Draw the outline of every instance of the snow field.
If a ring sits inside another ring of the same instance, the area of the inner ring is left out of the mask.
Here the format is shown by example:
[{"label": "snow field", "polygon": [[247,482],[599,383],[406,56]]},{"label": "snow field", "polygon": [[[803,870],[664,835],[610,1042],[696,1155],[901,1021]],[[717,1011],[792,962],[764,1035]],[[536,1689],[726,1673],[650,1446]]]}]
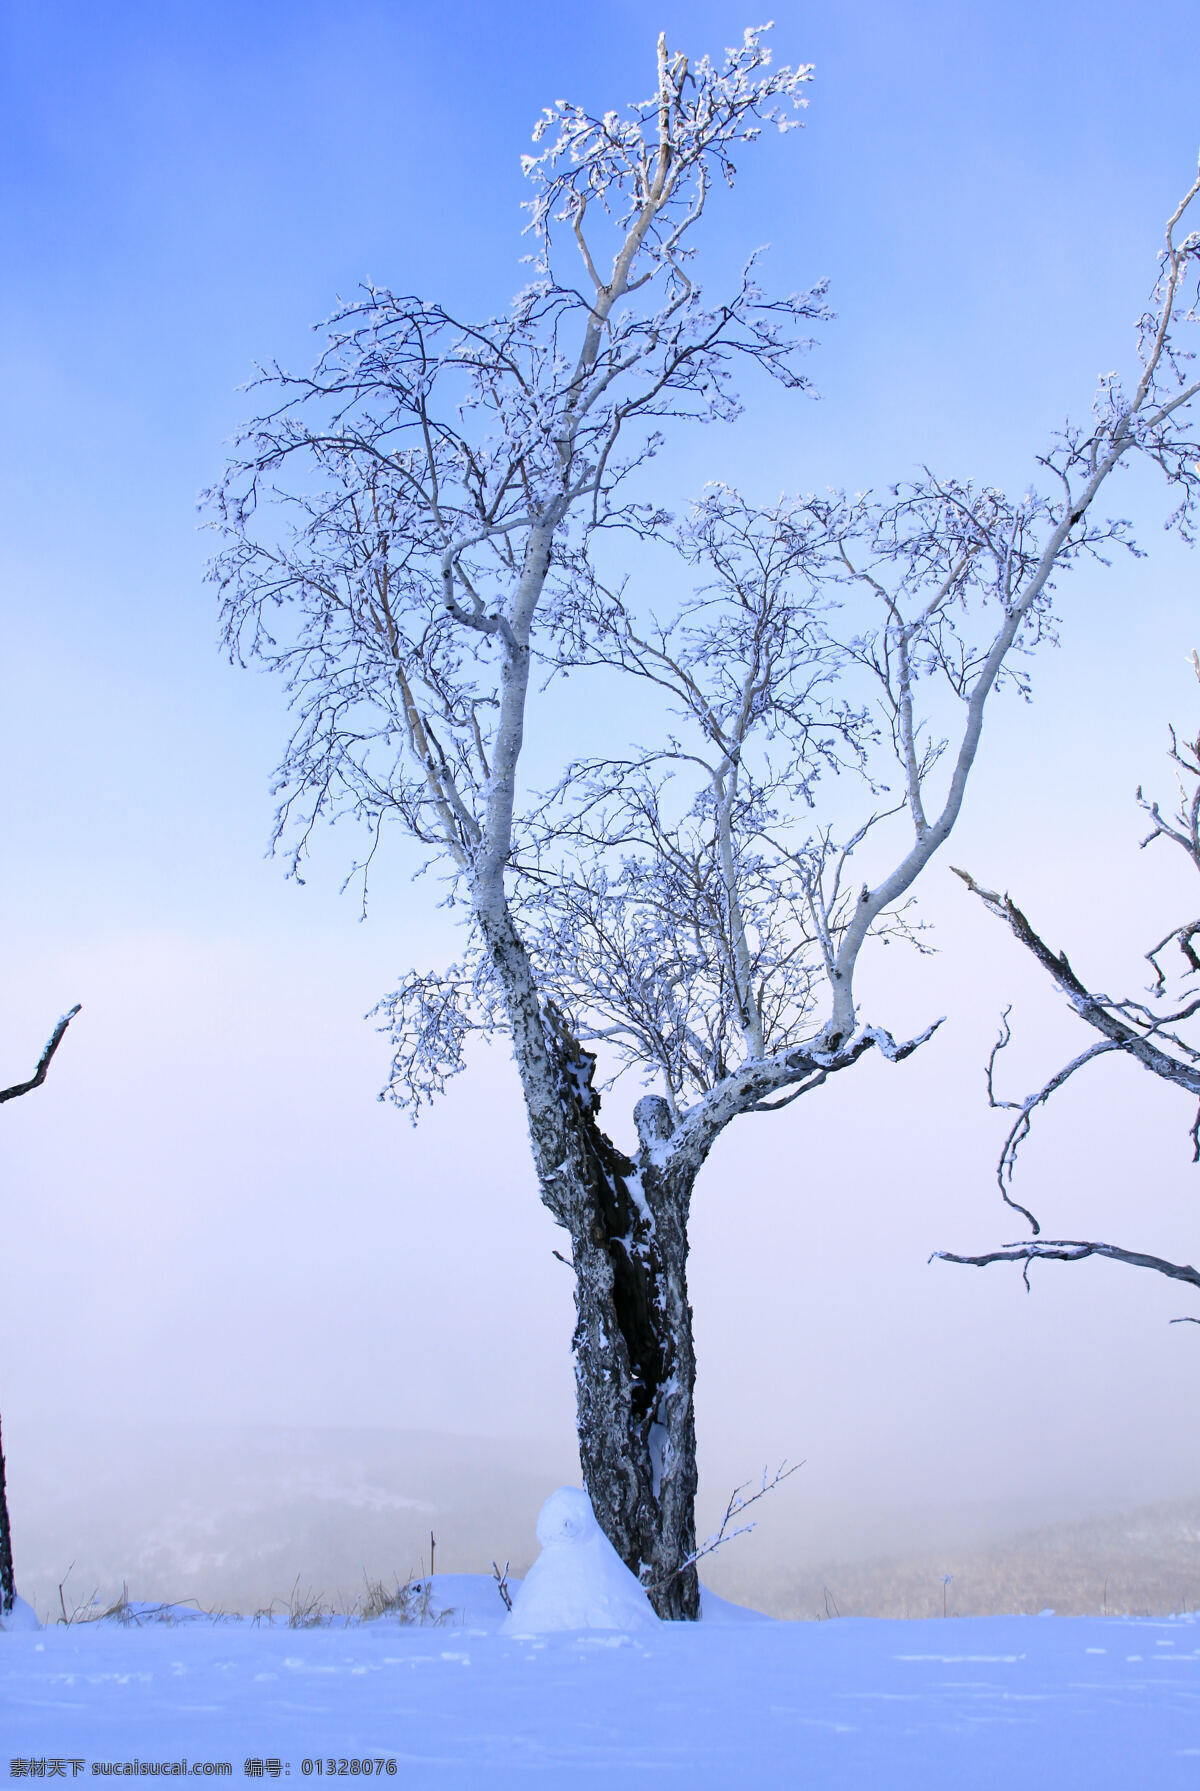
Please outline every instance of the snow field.
[{"label": "snow field", "polygon": [[1200,1782],[1200,1620],[1021,1618],[722,1622],[719,1602],[701,1624],[514,1637],[499,1633],[504,1611],[489,1580],[438,1579],[437,1594],[465,1610],[465,1623],[417,1627],[388,1621],[297,1630],[242,1618],[124,1626],[111,1622],[0,1634],[0,1776],[14,1759],[82,1759],[88,1779],[95,1761],[228,1760],[241,1783],[246,1759],[278,1758],[284,1776],[299,1780],[304,1760],[394,1760],[396,1786],[568,1787],[618,1783],[726,1787],[764,1782],[839,1790],[1057,1791],[1192,1787]]},{"label": "snow field", "polygon": [[0,1753],[13,1777],[50,1775],[43,1762],[65,1763],[59,1776],[95,1779],[107,1763],[148,1762],[226,1763],[231,1778],[388,1777],[405,1786],[566,1786],[670,1780],[685,1787],[731,1787],[762,1781],[807,1787],[1053,1791],[1193,1787],[1200,1778],[1200,1623],[1191,1617],[1170,1620],[1007,1618],[778,1624],[704,1593],[699,1624],[659,1623],[640,1586],[602,1534],[582,1490],[562,1487],[544,1503],[536,1531],[543,1550],[524,1580],[512,1582],[509,1614],[493,1581],[481,1576],[436,1576],[430,1589],[437,1622],[333,1620],[310,1628],[245,1618],[212,1619],[181,1608],[132,1607],[133,1622],[108,1620],[37,1630],[26,1608],[0,1636]]}]

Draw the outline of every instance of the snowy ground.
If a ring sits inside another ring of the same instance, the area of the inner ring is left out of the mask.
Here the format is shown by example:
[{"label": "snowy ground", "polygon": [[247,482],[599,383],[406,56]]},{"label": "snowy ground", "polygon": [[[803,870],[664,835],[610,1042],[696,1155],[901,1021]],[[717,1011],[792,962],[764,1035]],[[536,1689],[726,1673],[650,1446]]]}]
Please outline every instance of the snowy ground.
[{"label": "snowy ground", "polygon": [[618,1783],[729,1787],[759,1782],[858,1791],[1114,1788],[1197,1786],[1200,1781],[1200,1618],[985,1618],[778,1623],[744,1617],[715,1601],[701,1624],[515,1638],[498,1633],[504,1613],[490,1581],[438,1576],[437,1595],[459,1611],[454,1625],[402,1626],[391,1620],[299,1630],[242,1619],[86,1624],[0,1634],[0,1777],[24,1761],[83,1761],[78,1777],[94,1778],[97,1762],[227,1761],[241,1783],[249,1761],[279,1762],[279,1777],[328,1776],[330,1761],[394,1761],[396,1785],[570,1787]]}]

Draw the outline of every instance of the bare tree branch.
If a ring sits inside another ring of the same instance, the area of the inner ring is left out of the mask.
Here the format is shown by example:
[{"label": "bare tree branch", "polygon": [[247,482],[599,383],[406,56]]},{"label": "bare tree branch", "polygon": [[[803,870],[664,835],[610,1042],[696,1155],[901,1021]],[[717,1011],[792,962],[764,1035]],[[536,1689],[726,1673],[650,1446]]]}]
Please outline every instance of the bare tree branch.
[{"label": "bare tree branch", "polygon": [[[746,1488],[751,1483],[745,1483],[733,1489],[717,1530],[698,1546],[676,1570],[676,1574],[687,1570],[737,1536],[748,1533],[756,1527],[757,1519],[741,1525],[736,1521],[743,1513],[805,1465],[803,1461],[789,1465],[785,1460],[772,1474],[764,1467],[761,1482],[757,1489],[747,1495]],[[656,1590],[667,1582],[661,1581],[654,1584]]]},{"label": "bare tree branch", "polygon": [[1174,1263],[1159,1257],[1100,1242],[1072,1240],[1036,1240],[1006,1245],[996,1250],[975,1256],[938,1251],[930,1255],[929,1261],[938,1259],[961,1265],[984,1267],[996,1262],[1020,1262],[1024,1263],[1023,1277],[1028,1290],[1028,1265],[1035,1260],[1079,1261],[1091,1256],[1101,1256],[1130,1265],[1149,1269],[1162,1275],[1200,1287],[1200,1272],[1190,1265]]},{"label": "bare tree branch", "polygon": [[[1146,956],[1155,971],[1151,1000],[1169,1003],[1164,1010],[1130,998],[1118,1000],[1089,989],[1077,975],[1064,952],[1054,953],[1009,896],[981,887],[966,871],[955,869],[962,881],[1011,932],[1067,997],[1077,1016],[1103,1037],[1053,1074],[1038,1091],[1017,1102],[997,1099],[993,1085],[996,1055],[1010,1043],[1009,1008],[1004,1011],[1001,1033],[986,1066],[989,1105],[1014,1110],[1018,1116],[1003,1144],[996,1175],[1005,1200],[1024,1214],[1037,1237],[1040,1227],[1030,1212],[1009,1197],[1018,1149],[1029,1133],[1032,1116],[1079,1070],[1102,1055],[1118,1052],[1133,1058],[1158,1079],[1176,1086],[1200,1103],[1200,1047],[1179,1034],[1179,1027],[1200,1015],[1200,997],[1190,991],[1170,1003],[1166,970],[1157,957],[1167,942],[1177,939],[1189,976],[1197,968],[1191,942],[1199,922],[1170,931]],[[976,1255],[934,1253],[943,1260],[980,1267],[1003,1261],[1021,1261],[1027,1289],[1029,1262],[1043,1258],[1073,1262],[1097,1254],[1200,1287],[1200,1274],[1192,1266],[1098,1242],[1042,1240]],[[1171,756],[1190,782],[1181,781],[1177,822],[1167,822],[1157,804],[1147,804],[1139,788],[1137,801],[1152,814],[1156,826],[1146,842],[1166,836],[1182,847],[1196,871],[1200,872],[1200,763],[1194,749],[1190,758],[1180,752],[1175,729],[1171,730]],[[1200,1105],[1190,1130],[1194,1162],[1200,1161]],[[1193,665],[1200,682],[1200,656],[1193,654]]]},{"label": "bare tree branch", "polygon": [[0,1103],[22,1096],[42,1085],[45,1081],[50,1064],[64,1036],[71,1021],[81,1010],[81,1004],[77,1004],[60,1018],[44,1049],[31,1078],[24,1082],[0,1090]]}]

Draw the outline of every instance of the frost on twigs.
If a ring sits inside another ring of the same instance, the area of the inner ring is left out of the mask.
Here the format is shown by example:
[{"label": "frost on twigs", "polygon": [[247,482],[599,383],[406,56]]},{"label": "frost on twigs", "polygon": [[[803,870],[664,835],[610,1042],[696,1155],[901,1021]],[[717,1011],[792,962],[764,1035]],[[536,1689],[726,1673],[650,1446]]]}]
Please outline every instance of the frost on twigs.
[{"label": "frost on twigs", "polygon": [[488,1042],[500,1024],[494,988],[478,951],[444,972],[407,972],[397,989],[381,999],[368,1017],[383,1018],[379,1029],[390,1038],[392,1053],[388,1081],[379,1097],[410,1113],[415,1124],[422,1104],[427,1105],[444,1092],[447,1082],[466,1068],[466,1041],[474,1035]]},{"label": "frost on twigs", "polygon": [[[511,860],[511,789],[531,655],[554,665],[569,651],[573,622],[590,585],[590,545],[598,529],[658,530],[664,513],[627,483],[657,449],[662,426],[738,415],[737,367],[756,368],[798,386],[811,320],[824,314],[819,293],[767,299],[751,271],[729,292],[709,302],[685,259],[687,243],[701,219],[709,176],[758,112],[771,113],[805,75],[769,72],[757,38],[733,55],[725,72],[661,63],[653,142],[642,155],[612,151],[603,132],[577,144],[568,183],[580,180],[567,241],[585,286],[547,276],[491,318],[461,318],[434,301],[372,287],[327,320],[323,355],[305,375],[268,365],[254,382],[265,408],[243,429],[227,473],[207,498],[224,546],[214,563],[231,655],[260,660],[284,677],[296,722],[279,774],[277,841],[299,868],[317,822],[352,815],[376,838],[381,825],[398,821],[421,847],[466,879],[484,858],[491,876]],[[611,265],[601,276],[589,242],[588,178],[622,219]]]},{"label": "frost on twigs", "polygon": [[[658,43],[658,84],[652,96],[621,114],[613,110],[596,117],[563,99],[545,108],[533,131],[534,143],[545,144],[540,153],[522,157],[522,169],[535,187],[528,227],[539,239],[543,268],[548,270],[554,222],[577,226],[591,203],[599,202],[622,232],[645,218],[656,240],[670,253],[677,248],[683,225],[703,204],[709,180],[715,172],[732,185],[736,170],[732,155],[737,145],[753,142],[765,125],[785,132],[798,126],[797,112],[807,104],[803,91],[813,72],[811,65],[771,70],[771,50],[762,40],[769,26],[746,30],[741,46],[729,49],[720,67],[705,56],[692,65],[683,53],[669,51],[664,35]],[[667,222],[659,221],[664,194],[678,207]]]},{"label": "frost on twigs", "polygon": [[743,1524],[737,1521],[747,1509],[778,1488],[780,1484],[806,1464],[802,1462],[790,1464],[785,1461],[772,1473],[764,1466],[760,1484],[753,1491],[749,1491],[750,1482],[737,1486],[731,1494],[718,1528],[693,1550],[679,1570],[691,1567],[738,1536],[749,1533],[756,1528],[757,1518]]}]

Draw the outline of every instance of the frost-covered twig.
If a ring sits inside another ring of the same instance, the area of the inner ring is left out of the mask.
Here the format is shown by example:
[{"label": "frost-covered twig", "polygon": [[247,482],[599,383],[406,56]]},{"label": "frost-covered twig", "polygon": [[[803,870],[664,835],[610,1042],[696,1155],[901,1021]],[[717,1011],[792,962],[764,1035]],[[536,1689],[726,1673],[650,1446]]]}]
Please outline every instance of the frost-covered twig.
[{"label": "frost-covered twig", "polygon": [[[738,1525],[735,1520],[750,1507],[775,1489],[785,1480],[805,1465],[804,1461],[789,1466],[784,1460],[773,1474],[764,1466],[761,1483],[754,1492],[747,1494],[746,1489],[751,1483],[744,1483],[733,1490],[718,1528],[681,1563],[675,1573],[682,1573],[737,1536],[751,1531],[756,1527],[757,1519]],[[647,1583],[647,1590],[658,1589],[665,1581]]]}]

